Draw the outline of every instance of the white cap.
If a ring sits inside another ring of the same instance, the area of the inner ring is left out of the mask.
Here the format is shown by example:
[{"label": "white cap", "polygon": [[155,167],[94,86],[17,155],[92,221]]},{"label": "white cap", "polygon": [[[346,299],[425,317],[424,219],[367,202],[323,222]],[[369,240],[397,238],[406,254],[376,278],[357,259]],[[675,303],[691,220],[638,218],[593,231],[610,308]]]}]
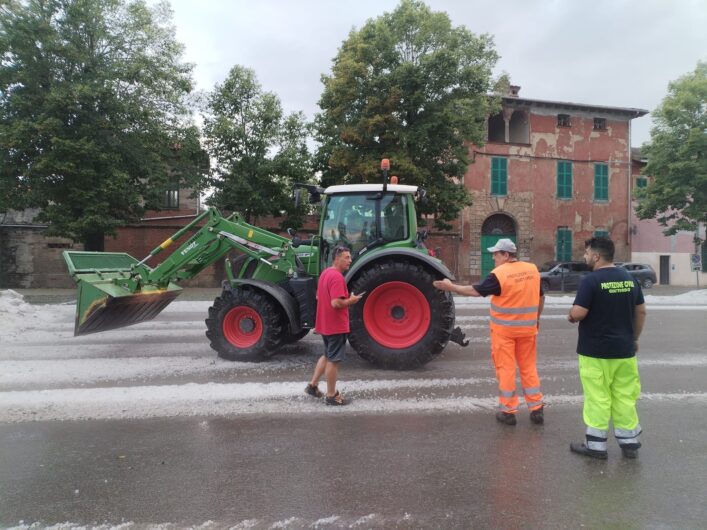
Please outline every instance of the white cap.
[{"label": "white cap", "polygon": [[513,242],[513,241],[507,238],[499,239],[496,244],[492,247],[488,247],[487,250],[492,253],[501,251],[511,253],[516,253],[517,251],[516,245]]}]

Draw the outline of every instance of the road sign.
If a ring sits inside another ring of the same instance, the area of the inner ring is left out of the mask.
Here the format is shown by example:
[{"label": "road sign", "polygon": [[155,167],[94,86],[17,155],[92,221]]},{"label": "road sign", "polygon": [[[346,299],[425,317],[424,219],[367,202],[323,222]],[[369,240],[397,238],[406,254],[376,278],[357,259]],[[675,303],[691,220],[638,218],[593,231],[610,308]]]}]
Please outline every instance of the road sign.
[{"label": "road sign", "polygon": [[700,271],[702,270],[702,266],[701,255],[699,254],[691,254],[690,257],[691,271]]}]

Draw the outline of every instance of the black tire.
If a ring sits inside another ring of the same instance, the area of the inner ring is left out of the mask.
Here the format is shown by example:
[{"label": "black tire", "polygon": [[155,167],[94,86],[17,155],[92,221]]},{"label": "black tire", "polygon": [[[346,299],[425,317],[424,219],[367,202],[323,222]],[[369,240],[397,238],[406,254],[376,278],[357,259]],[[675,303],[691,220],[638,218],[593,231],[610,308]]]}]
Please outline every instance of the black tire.
[{"label": "black tire", "polygon": [[[434,288],[432,281],[441,278],[419,263],[403,260],[375,262],[363,270],[351,283],[350,290],[355,293],[367,292],[361,302],[351,307],[350,312],[351,331],[349,339],[352,346],[362,358],[381,368],[402,370],[415,369],[430,361],[444,349],[448,342],[454,325],[455,315],[454,302],[451,294]],[[429,317],[429,326],[424,326],[427,319],[422,317]],[[426,314],[413,314],[418,311]]]},{"label": "black tire", "polygon": [[542,288],[544,292],[549,292],[550,290],[550,282],[546,280],[542,280],[541,283]]},{"label": "black tire", "polygon": [[[227,287],[209,309],[206,321],[207,329],[206,335],[209,339],[211,348],[215,350],[221,358],[232,361],[258,362],[271,357],[282,343],[284,327],[283,322],[283,312],[277,303],[271,297],[260,291],[248,287],[238,288]],[[253,326],[252,330],[247,328]]]},{"label": "black tire", "polygon": [[308,329],[304,329],[299,332],[300,333],[292,334],[287,334],[283,342],[286,344],[293,344],[297,342],[303,338],[308,334],[310,330]]},{"label": "black tire", "polygon": [[654,283],[651,278],[644,278],[641,283],[642,287],[646,289],[651,289]]}]

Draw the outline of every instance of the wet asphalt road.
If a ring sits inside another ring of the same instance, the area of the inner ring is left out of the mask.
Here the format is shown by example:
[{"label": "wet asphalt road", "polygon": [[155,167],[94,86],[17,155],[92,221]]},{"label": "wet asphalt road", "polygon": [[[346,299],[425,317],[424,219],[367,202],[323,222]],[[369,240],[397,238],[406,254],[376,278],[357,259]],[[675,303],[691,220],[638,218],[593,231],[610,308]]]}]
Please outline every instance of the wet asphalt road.
[{"label": "wet asphalt road", "polygon": [[[311,335],[270,362],[239,371],[171,374],[167,365],[163,373],[123,380],[77,381],[72,384],[6,384],[0,387],[0,404],[14,392],[67,388],[95,388],[222,383],[266,382],[272,388],[295,383],[298,392],[254,401],[225,414],[216,411],[110,419],[64,419],[62,410],[53,412],[58,419],[31,421],[19,414],[0,424],[0,526],[69,523],[92,526],[131,523],[136,527],[172,523],[168,528],[198,527],[213,528],[706,528],[707,508],[704,499],[707,488],[707,307],[672,309],[651,308],[639,355],[644,394],[639,404],[644,446],[637,461],[624,460],[612,440],[608,462],[587,460],[568,452],[569,441],[582,439],[581,394],[573,352],[577,329],[563,320],[567,307],[549,307],[541,324],[539,368],[547,399],[546,426],[531,426],[524,411],[516,428],[503,426],[493,421],[494,381],[489,359],[484,307],[460,306],[456,314],[474,341],[466,350],[453,345],[429,365],[413,372],[386,372],[370,367],[352,353],[341,369],[342,387],[356,401],[349,407],[332,410],[300,393],[320,352],[319,338]],[[203,314],[165,312],[159,319],[179,326],[169,339],[150,331],[2,347],[0,360],[53,359],[80,360],[134,356],[212,357],[204,338],[187,333]],[[128,411],[125,416],[140,416],[137,410]]]}]

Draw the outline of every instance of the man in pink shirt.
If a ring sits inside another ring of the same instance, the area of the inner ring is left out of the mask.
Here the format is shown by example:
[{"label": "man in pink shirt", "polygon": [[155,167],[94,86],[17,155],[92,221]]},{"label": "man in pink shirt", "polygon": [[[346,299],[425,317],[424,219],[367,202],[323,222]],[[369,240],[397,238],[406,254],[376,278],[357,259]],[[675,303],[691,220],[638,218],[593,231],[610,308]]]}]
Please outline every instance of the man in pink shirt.
[{"label": "man in pink shirt", "polygon": [[341,406],[348,403],[336,389],[336,385],[338,373],[338,363],[344,358],[347,335],[350,331],[348,307],[360,301],[364,293],[349,295],[343,273],[349,269],[352,259],[349,248],[338,246],[333,249],[333,259],[332,266],[323,271],[319,278],[317,292],[317,310],[315,326],[315,331],[322,336],[325,348],[325,354],[321,356],[316,365],[312,379],[305,389],[306,394],[316,397],[322,397],[322,393],[318,388],[318,383],[322,375],[326,375],[327,386],[326,405]]}]

